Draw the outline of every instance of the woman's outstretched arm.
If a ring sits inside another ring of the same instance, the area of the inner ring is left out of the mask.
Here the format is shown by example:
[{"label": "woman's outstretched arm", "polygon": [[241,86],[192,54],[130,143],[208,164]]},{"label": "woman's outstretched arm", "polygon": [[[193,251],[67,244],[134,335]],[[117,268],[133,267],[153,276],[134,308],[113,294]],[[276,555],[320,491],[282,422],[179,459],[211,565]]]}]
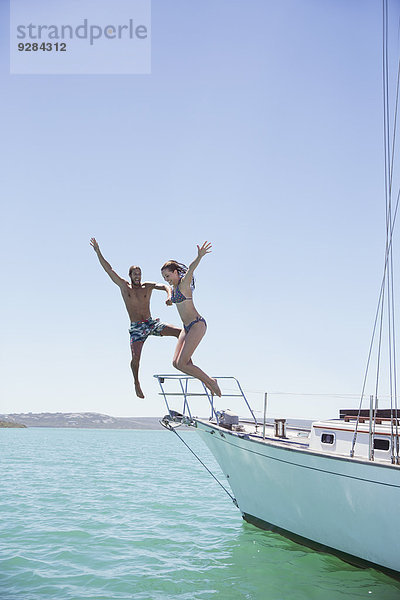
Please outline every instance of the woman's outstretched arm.
[{"label": "woman's outstretched arm", "polygon": [[187,271],[182,279],[182,283],[188,282],[190,283],[193,277],[194,270],[196,269],[199,264],[201,260],[206,254],[211,252],[212,244],[206,241],[201,247],[197,244],[198,255],[194,261],[190,264]]}]

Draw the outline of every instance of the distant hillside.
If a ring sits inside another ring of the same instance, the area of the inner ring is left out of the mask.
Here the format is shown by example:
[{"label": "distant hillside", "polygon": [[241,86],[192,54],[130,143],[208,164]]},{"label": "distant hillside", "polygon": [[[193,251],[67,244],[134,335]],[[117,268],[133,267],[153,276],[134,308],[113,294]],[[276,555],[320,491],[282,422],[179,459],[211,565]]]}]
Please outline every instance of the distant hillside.
[{"label": "distant hillside", "polygon": [[91,428],[102,429],[143,429],[141,430],[163,429],[157,417],[114,417],[107,415],[95,413],[14,413],[12,414],[0,414],[0,421],[6,422],[5,427],[16,427],[20,426],[35,427]]},{"label": "distant hillside", "polygon": [[0,420],[0,428],[26,428],[26,425],[12,421],[8,421]]}]

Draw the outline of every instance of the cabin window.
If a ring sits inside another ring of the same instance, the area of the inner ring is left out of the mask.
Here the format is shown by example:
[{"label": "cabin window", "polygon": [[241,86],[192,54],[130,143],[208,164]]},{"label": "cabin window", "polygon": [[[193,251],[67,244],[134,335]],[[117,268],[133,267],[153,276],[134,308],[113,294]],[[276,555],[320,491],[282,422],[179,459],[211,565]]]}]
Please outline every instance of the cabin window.
[{"label": "cabin window", "polygon": [[390,446],[390,443],[388,439],[378,438],[374,438],[374,449],[388,451]]},{"label": "cabin window", "polygon": [[321,438],[321,442],[325,444],[333,444],[335,439],[335,435],[332,433],[322,433]]}]

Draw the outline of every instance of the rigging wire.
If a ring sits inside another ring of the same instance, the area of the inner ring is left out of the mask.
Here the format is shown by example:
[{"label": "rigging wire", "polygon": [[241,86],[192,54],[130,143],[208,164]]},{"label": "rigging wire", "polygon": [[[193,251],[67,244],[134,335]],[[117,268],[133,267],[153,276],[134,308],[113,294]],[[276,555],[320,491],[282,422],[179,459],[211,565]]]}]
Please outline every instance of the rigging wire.
[{"label": "rigging wire", "polygon": [[237,501],[234,497],[225,487],[219,480],[205,464],[199,457],[178,433],[175,429],[177,428],[170,425],[167,425],[161,421],[161,424],[168,429],[174,432],[183,443],[189,450],[197,459],[206,470],[214,479],[227,494],[231,499],[234,504],[238,507]]},{"label": "rigging wire", "polygon": [[[395,309],[394,286],[393,252],[391,253],[391,267],[392,271],[391,290],[392,314],[393,348],[393,381],[394,403],[394,424],[393,421],[393,407],[391,406],[392,411],[391,423],[392,429],[391,433],[392,441],[392,461],[400,465],[399,442],[398,404],[397,387],[397,375],[396,352],[395,325]],[[399,57],[397,71],[397,78],[396,87],[393,132],[391,160],[389,181],[390,197],[391,198],[393,186],[393,176],[396,134],[397,128],[397,120],[399,99],[400,77],[400,52]],[[398,41],[399,43],[400,25],[400,20],[399,18],[398,31]]]},{"label": "rigging wire", "polygon": [[372,337],[368,355],[357,418],[350,455],[353,457],[357,434],[361,408],[364,397],[366,384],[378,322],[379,318],[379,339],[378,343],[375,390],[374,431],[376,422],[381,360],[382,340],[384,319],[385,289],[387,288],[388,353],[388,360],[390,392],[392,453],[392,462],[394,462],[394,437],[396,437],[396,463],[400,463],[399,455],[397,389],[397,379],[395,327],[394,272],[393,259],[393,233],[396,220],[400,194],[400,189],[398,194],[394,214],[392,208],[393,175],[399,93],[400,71],[400,57],[398,63],[392,143],[390,143],[389,79],[388,24],[388,0],[382,0],[382,41],[383,107],[384,161],[386,221],[386,241],[384,271],[374,323]]},{"label": "rigging wire", "polygon": [[[395,147],[399,90],[400,60],[397,72],[397,79],[394,110],[392,143],[390,149],[390,124],[389,101],[389,63],[388,40],[388,0],[383,1],[383,24],[384,28],[383,37],[384,42],[383,49],[383,75],[384,115],[385,163],[385,188],[387,243],[388,247],[388,237],[392,224],[392,200],[393,178]],[[391,454],[392,462],[398,461],[398,445],[396,437],[396,460],[394,454],[395,428],[397,435],[398,430],[397,419],[397,380],[395,326],[394,270],[393,257],[393,248],[391,244],[389,252],[390,265],[387,271],[387,281],[388,339],[388,350],[391,416]]]},{"label": "rigging wire", "polygon": [[[356,423],[354,436],[350,455],[353,456],[355,443],[359,421],[360,413],[365,394],[367,379],[371,361],[377,326],[379,316],[383,302],[384,293],[386,277],[386,272],[388,260],[387,248],[386,253],[384,269],[384,274],[382,279],[376,312],[374,322],[372,335],[368,353],[362,388],[358,411],[358,415]],[[398,211],[400,198],[400,189],[399,191],[396,202],[396,206],[392,223],[389,242],[389,248],[391,248],[392,244],[394,228]]]},{"label": "rigging wire", "polygon": [[[392,165],[390,145],[390,123],[389,104],[388,75],[388,9],[387,0],[383,1],[383,51],[382,55],[383,59],[383,89],[384,111],[384,139],[385,161],[385,195],[386,217],[386,249],[388,246],[388,236],[391,223],[391,185]],[[391,291],[393,279],[393,254],[391,249],[389,253],[389,265],[386,282],[387,286],[387,304],[388,326],[388,356],[389,378],[391,421],[391,452],[393,461],[393,389],[392,366],[392,300]],[[377,386],[379,377],[379,369],[377,369]],[[378,366],[380,363],[380,352],[378,355]],[[374,416],[374,434],[376,421]],[[376,404],[378,397],[376,393]]]},{"label": "rigging wire", "polygon": [[[383,46],[382,52],[383,116],[384,152],[385,197],[386,223],[386,254],[388,258],[389,268],[385,269],[386,284],[387,288],[388,334],[389,383],[390,389],[390,404],[392,412],[392,374],[391,329],[391,299],[390,292],[391,278],[392,252],[388,249],[389,239],[389,231],[391,227],[391,202],[390,169],[391,160],[390,141],[390,125],[389,102],[388,77],[388,0],[383,0],[382,4],[383,12],[382,18],[383,30],[382,34]],[[378,401],[378,389],[380,372],[381,350],[381,342],[383,326],[384,301],[382,301],[380,328],[380,337],[377,361],[375,396],[375,407],[373,423],[374,435],[375,433],[377,403]],[[373,446],[372,448],[372,458],[373,456]]]}]

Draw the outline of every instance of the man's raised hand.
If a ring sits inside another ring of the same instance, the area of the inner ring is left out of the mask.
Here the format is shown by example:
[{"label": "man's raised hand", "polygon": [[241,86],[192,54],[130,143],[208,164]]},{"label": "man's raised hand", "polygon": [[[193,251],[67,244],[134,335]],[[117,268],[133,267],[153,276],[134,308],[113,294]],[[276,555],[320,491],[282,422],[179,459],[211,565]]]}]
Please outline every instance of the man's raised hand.
[{"label": "man's raised hand", "polygon": [[99,250],[99,246],[95,238],[93,236],[90,240],[90,244],[94,249],[97,252]]}]

